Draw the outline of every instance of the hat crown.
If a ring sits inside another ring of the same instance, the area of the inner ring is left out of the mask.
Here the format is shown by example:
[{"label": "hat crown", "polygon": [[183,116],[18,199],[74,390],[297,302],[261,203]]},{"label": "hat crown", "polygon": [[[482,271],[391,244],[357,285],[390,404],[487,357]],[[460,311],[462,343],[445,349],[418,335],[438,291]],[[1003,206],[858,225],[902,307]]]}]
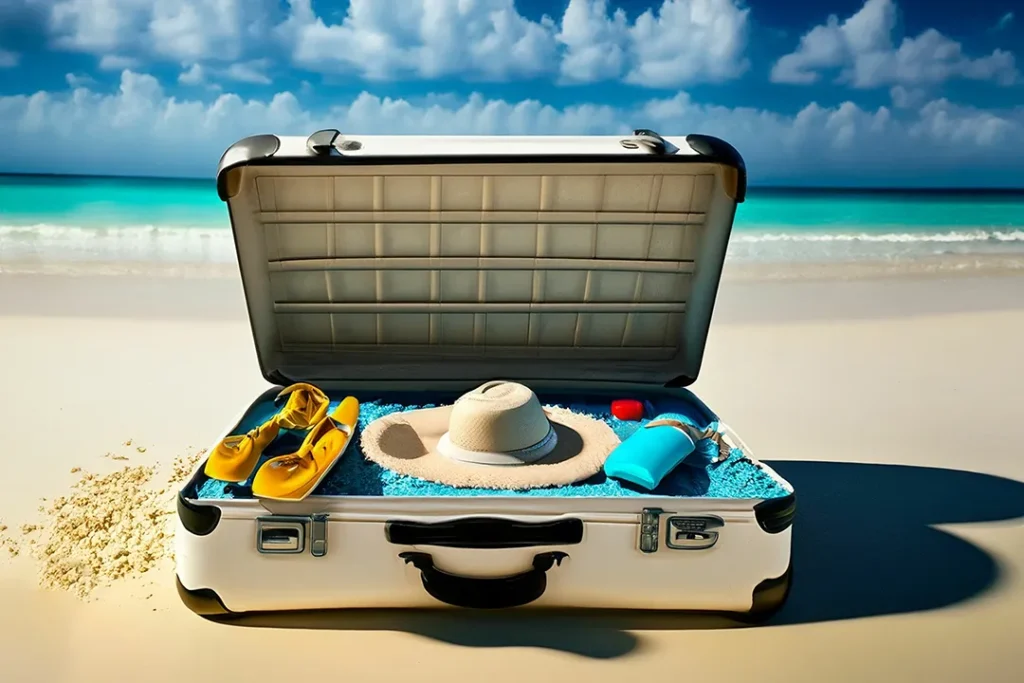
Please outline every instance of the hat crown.
[{"label": "hat crown", "polygon": [[528,449],[544,440],[551,428],[550,422],[534,392],[523,384],[493,380],[460,397],[453,405],[448,428],[448,435],[452,444],[468,451],[506,453]]}]

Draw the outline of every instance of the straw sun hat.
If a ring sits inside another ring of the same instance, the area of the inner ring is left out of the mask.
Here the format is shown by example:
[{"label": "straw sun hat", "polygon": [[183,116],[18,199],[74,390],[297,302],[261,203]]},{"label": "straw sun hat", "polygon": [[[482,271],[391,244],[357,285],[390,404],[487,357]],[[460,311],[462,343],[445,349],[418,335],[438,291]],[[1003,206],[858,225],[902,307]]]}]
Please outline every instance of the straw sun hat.
[{"label": "straw sun hat", "polygon": [[465,394],[452,405],[389,414],[370,423],[362,433],[361,446],[365,457],[395,472],[456,487],[476,487],[507,490],[564,485],[587,479],[601,470],[608,455],[620,443],[617,435],[603,422],[559,407],[543,407],[532,390],[521,384],[493,380]]}]

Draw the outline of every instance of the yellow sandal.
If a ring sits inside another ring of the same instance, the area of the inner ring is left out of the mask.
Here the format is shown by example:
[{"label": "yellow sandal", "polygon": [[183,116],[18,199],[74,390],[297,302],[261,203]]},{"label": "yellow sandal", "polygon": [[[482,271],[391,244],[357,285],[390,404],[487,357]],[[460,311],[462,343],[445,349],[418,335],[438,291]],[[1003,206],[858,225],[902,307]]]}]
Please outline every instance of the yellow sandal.
[{"label": "yellow sandal", "polygon": [[306,383],[296,383],[282,390],[275,399],[275,404],[284,396],[288,397],[287,401],[278,414],[278,419],[282,427],[286,429],[308,429],[322,421],[327,412],[329,405],[329,399],[325,393],[316,386]]},{"label": "yellow sandal", "polygon": [[229,436],[216,446],[205,464],[204,473],[212,479],[236,483],[247,480],[267,447],[276,439],[281,429],[307,429],[323,420],[329,406],[329,399],[323,391],[309,383],[296,383],[282,390],[275,398],[275,404],[287,395],[287,401],[274,417],[246,434]]},{"label": "yellow sandal", "polygon": [[298,501],[304,499],[320,484],[347,449],[355,430],[359,412],[359,404],[356,398],[349,396],[343,400],[335,410],[316,425],[307,435],[297,452],[268,459],[258,470],[253,480],[252,489],[254,495],[261,498],[286,501]]},{"label": "yellow sandal", "polygon": [[212,479],[228,482],[241,482],[248,479],[264,450],[272,443],[281,430],[276,416],[244,435],[230,436],[223,439],[215,448],[208,458],[203,472]]}]

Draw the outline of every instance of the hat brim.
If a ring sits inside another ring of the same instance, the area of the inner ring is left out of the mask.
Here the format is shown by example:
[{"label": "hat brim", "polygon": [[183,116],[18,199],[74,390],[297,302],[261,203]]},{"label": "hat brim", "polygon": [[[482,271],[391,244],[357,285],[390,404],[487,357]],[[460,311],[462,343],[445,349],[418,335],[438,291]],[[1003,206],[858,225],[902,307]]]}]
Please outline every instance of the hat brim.
[{"label": "hat brim", "polygon": [[550,454],[529,464],[505,465],[488,465],[461,461],[445,456],[438,451],[438,443],[447,431],[452,409],[451,405],[389,414],[370,423],[361,434],[361,449],[367,459],[398,473],[459,488],[477,488],[515,490],[567,485],[584,480],[600,472],[608,456],[621,441],[605,422],[558,407],[544,407],[545,412],[557,436],[557,444]]}]

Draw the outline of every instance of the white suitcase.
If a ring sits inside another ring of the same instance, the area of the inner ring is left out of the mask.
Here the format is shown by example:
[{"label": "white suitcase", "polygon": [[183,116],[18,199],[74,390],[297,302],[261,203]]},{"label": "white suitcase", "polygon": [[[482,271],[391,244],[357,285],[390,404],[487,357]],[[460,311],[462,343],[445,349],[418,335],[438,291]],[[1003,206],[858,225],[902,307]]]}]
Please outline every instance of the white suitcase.
[{"label": "white suitcase", "polygon": [[[178,592],[189,609],[208,618],[250,612],[334,608],[477,607],[621,608],[723,612],[761,621],[781,606],[789,593],[794,491],[723,425],[725,440],[735,449],[725,462],[681,467],[651,494],[598,475],[582,484],[520,492],[455,489],[392,473],[364,459],[358,440],[366,421],[392,404],[441,404],[494,377],[528,384],[543,402],[585,406],[617,429],[636,428],[606,415],[611,399],[636,397],[648,402],[649,412],[681,411],[701,422],[719,418],[686,388],[698,375],[737,202],[743,201],[747,177],[741,155],[721,140],[699,134],[670,139],[642,129],[628,136],[500,137],[346,136],[322,130],[306,138],[263,135],[243,139],[227,150],[218,166],[217,193],[228,206],[261,374],[277,386],[310,381],[336,400],[352,394],[363,402],[358,431],[338,467],[301,503],[254,499],[250,485],[229,485],[206,478],[202,463],[178,495],[175,551]],[[256,398],[224,435],[245,433],[272,412],[275,389]]]}]

